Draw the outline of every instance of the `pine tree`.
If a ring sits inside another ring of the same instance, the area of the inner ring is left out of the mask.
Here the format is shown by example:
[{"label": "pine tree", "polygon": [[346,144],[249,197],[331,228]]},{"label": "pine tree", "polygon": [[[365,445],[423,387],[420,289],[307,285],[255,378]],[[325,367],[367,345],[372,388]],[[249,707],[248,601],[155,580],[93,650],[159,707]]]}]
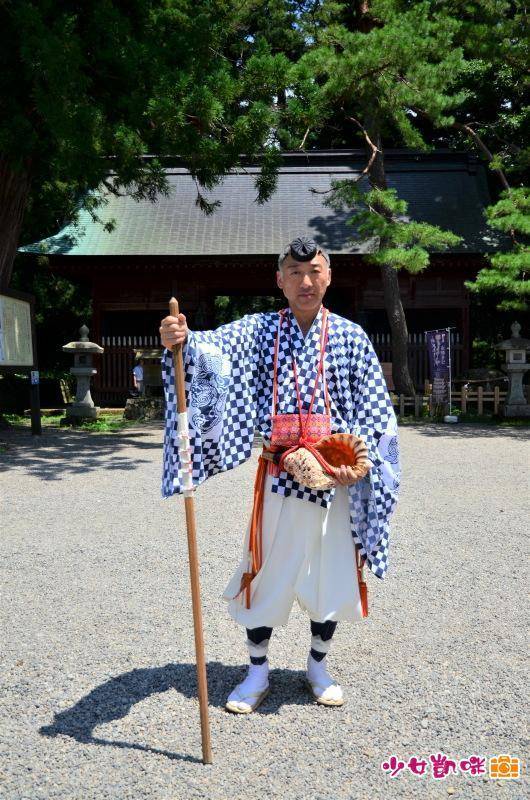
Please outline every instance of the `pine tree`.
[{"label": "pine tree", "polygon": [[335,207],[351,207],[353,221],[362,224],[359,233],[372,239],[376,251],[368,257],[380,270],[393,347],[393,379],[397,391],[412,395],[415,390],[407,363],[407,325],[399,291],[397,272],[400,267],[414,273],[426,268],[430,248],[441,249],[458,241],[455,235],[426,224],[406,219],[406,206],[387,185],[384,161],[384,140],[397,135],[405,146],[427,151],[432,147],[425,139],[411,106],[420,104],[435,124],[444,127],[452,122],[451,110],[464,100],[465,91],[454,91],[454,82],[466,67],[462,50],[453,44],[460,25],[458,18],[445,11],[444,4],[427,2],[401,2],[395,0],[351,3],[321,2],[317,13],[303,19],[305,33],[314,44],[292,69],[293,96],[288,102],[286,120],[298,121],[298,133],[309,144],[327,122],[340,116],[351,124],[352,134],[359,133],[363,138],[367,156],[366,166],[358,180],[337,182],[328,202]]},{"label": "pine tree", "polygon": [[78,202],[98,220],[97,209],[103,198],[92,191],[103,185],[109,192],[129,194],[139,200],[169,191],[160,156],[180,155],[197,183],[197,204],[208,214],[216,208],[206,199],[204,191],[216,185],[242,156],[261,158],[262,171],[255,184],[260,202],[272,191],[279,151],[268,142],[276,121],[275,97],[285,88],[286,55],[271,52],[265,40],[249,36],[247,4],[201,0],[130,0],[94,0],[88,3],[21,0],[0,7],[0,95],[3,105],[0,120],[0,289],[8,286],[25,213],[37,205],[71,216]]},{"label": "pine tree", "polygon": [[486,210],[488,221],[491,226],[512,236],[513,242],[512,248],[505,252],[500,252],[490,257],[490,264],[479,271],[475,281],[466,281],[464,285],[474,293],[494,293],[503,297],[496,306],[500,310],[517,310],[525,312],[529,310],[530,286],[530,248],[528,244],[530,233],[530,190],[526,187],[502,191],[500,200]]},{"label": "pine tree", "polygon": [[510,247],[489,257],[489,262],[478,274],[475,280],[466,282],[466,287],[476,295],[485,294],[497,298],[496,306],[498,310],[528,311],[530,256],[528,236],[530,232],[530,146],[528,135],[530,120],[530,74],[528,70],[530,59],[530,42],[527,4],[521,0],[483,0],[464,4],[452,3],[461,15],[463,23],[456,37],[468,60],[468,67],[459,79],[467,88],[467,96],[455,115],[452,142],[455,146],[469,145],[487,160],[501,190],[498,201],[486,209],[486,218],[492,227],[507,234]]}]

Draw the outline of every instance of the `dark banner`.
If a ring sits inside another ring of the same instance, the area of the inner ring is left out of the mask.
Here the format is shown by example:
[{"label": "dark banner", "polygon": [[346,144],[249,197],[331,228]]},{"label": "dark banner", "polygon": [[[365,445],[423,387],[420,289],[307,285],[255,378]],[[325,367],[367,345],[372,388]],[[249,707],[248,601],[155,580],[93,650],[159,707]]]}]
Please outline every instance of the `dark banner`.
[{"label": "dark banner", "polygon": [[447,329],[439,329],[437,330],[426,331],[426,339],[429,356],[431,381],[432,381],[432,402],[435,404],[449,402],[450,365],[449,358],[449,351],[450,343],[449,339],[450,331]]}]

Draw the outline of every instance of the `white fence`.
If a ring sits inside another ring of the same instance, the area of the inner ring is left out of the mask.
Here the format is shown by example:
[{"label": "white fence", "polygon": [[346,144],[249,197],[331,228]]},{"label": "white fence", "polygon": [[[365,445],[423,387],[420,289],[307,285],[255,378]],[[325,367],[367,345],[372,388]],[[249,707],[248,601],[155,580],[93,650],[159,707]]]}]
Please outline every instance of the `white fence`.
[{"label": "white fence", "polygon": [[133,348],[150,347],[161,347],[160,338],[158,335],[142,335],[128,336],[118,335],[116,336],[103,336],[101,339],[101,346],[106,347],[129,347]]}]

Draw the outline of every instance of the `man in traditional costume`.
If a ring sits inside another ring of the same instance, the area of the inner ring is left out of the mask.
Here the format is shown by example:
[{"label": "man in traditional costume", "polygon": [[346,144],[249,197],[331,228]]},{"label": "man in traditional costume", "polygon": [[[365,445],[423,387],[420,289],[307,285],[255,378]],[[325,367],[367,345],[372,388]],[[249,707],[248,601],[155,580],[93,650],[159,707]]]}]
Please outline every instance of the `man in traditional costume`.
[{"label": "man in traditional costume", "polygon": [[366,332],[357,324],[325,309],[321,302],[331,281],[330,256],[308,236],[294,239],[278,257],[277,283],[289,302],[283,311],[251,314],[211,331],[189,331],[184,314],[163,319],[160,330],[163,347],[162,370],[166,403],[162,496],[182,492],[172,346],[183,344],[194,485],[245,462],[250,456],[256,431],[264,437],[254,489],[254,506],[244,539],[242,559],[222,594],[231,617],[245,627],[250,663],[246,677],[229,695],[225,708],[236,713],[252,712],[269,692],[268,646],[274,626],[286,625],[295,598],[310,618],[311,641],[305,676],[315,700],[322,705],[343,705],[343,690],[327,671],[327,656],[338,621],[359,622],[368,612],[362,568],[365,564],[381,580],[388,569],[389,521],[397,503],[400,479],[397,421],[378,359]]}]

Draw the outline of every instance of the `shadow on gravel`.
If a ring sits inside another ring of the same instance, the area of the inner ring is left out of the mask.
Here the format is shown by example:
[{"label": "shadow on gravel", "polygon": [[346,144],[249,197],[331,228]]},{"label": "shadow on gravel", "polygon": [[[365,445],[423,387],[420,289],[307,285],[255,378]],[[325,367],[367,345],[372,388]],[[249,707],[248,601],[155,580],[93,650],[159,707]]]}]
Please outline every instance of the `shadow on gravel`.
[{"label": "shadow on gravel", "polygon": [[[59,480],[67,475],[84,474],[102,470],[132,470],[144,463],[149,463],[152,459],[151,451],[156,451],[162,459],[162,431],[160,431],[160,442],[153,441],[153,435],[158,428],[150,428],[146,430],[125,431],[108,434],[96,434],[83,431],[59,430],[45,431],[41,437],[34,437],[27,431],[3,431],[0,437],[6,446],[6,450],[0,454],[0,472],[17,468],[44,481],[52,481]],[[141,458],[145,454],[149,458]],[[127,449],[128,453],[121,453]]]},{"label": "shadow on gravel", "polygon": [[446,437],[466,439],[487,438],[503,438],[518,439],[522,441],[530,439],[530,427],[523,426],[503,427],[495,425],[487,425],[476,423],[458,423],[454,424],[446,423],[420,424],[408,423],[400,426],[400,431],[407,430],[411,430],[424,436],[433,437]]},{"label": "shadow on gravel", "polygon": [[[40,735],[52,738],[59,735],[67,736],[81,743],[134,749],[166,756],[167,758],[202,763],[201,759],[132,742],[105,739],[97,736],[94,731],[97,726],[126,717],[134,705],[154,694],[159,694],[173,689],[189,699],[198,697],[195,664],[170,664],[160,667],[136,669],[117,676],[98,686],[69,709],[55,714],[53,724],[39,728]],[[254,713],[275,714],[284,703],[305,704],[313,702],[304,683],[304,672],[300,670],[273,669],[270,673],[271,692]],[[239,667],[227,666],[219,662],[210,662],[207,667],[209,702],[210,707],[224,708],[228,693],[246,676],[246,666]],[[182,722],[183,727],[189,724],[183,713]],[[178,728],[175,728],[175,738],[178,742]]]}]

